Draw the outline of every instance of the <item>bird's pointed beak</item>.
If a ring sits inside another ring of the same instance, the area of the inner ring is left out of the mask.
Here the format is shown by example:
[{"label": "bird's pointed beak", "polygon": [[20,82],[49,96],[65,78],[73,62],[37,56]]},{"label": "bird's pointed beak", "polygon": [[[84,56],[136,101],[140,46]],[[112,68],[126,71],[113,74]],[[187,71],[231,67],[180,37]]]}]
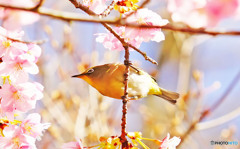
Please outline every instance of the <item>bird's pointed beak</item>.
[{"label": "bird's pointed beak", "polygon": [[80,74],[72,76],[73,77],[75,77],[80,78],[86,74],[83,73],[81,74]]}]

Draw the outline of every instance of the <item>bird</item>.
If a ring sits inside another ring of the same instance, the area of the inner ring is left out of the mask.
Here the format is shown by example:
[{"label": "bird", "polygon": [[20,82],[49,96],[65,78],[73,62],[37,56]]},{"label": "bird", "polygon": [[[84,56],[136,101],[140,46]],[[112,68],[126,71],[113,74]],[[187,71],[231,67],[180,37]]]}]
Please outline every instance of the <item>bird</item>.
[{"label": "bird", "polygon": [[[126,67],[124,64],[120,63],[108,63],[110,64],[105,64],[92,67],[86,70],[82,73],[77,75],[71,76],[74,77],[81,78],[101,93],[102,95],[117,99],[121,99],[124,94],[124,76]],[[168,101],[173,104],[175,104],[176,103],[178,98],[179,98],[179,94],[175,92],[169,91],[160,87],[159,86],[154,78],[148,74],[148,73],[143,70],[132,65],[130,65],[128,80],[128,94],[129,100],[136,100],[140,99],[149,95],[154,95],[162,98]]]}]

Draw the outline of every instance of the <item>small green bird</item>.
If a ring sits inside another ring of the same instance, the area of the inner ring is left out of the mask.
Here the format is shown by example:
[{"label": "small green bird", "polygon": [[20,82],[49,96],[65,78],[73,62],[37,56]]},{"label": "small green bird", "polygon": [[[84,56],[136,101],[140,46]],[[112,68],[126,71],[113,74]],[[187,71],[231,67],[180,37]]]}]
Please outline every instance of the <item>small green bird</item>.
[{"label": "small green bird", "polygon": [[[111,64],[106,64],[92,67],[88,69],[82,73],[81,74],[72,76],[72,77],[76,77],[80,78],[84,80],[99,91],[102,94],[106,96],[114,98],[119,99],[124,95],[124,75],[126,66],[124,64],[116,63],[109,63]],[[179,94],[174,92],[169,91],[159,87],[154,78],[149,75],[149,74],[138,68],[131,66],[130,67],[130,71],[128,83],[128,96],[129,96],[131,100],[136,100],[147,96],[148,95],[155,95],[160,97],[172,103],[176,103],[176,101],[179,97]]]}]

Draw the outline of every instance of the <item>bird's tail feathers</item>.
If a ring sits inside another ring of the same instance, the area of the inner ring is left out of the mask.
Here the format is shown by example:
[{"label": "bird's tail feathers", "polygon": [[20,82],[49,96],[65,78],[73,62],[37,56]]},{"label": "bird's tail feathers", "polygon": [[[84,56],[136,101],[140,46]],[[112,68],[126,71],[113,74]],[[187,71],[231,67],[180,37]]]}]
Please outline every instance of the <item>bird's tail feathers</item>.
[{"label": "bird's tail feathers", "polygon": [[162,94],[160,95],[155,95],[158,96],[168,101],[173,104],[175,104],[176,103],[178,98],[179,98],[179,93],[174,92],[163,89],[161,89]]}]

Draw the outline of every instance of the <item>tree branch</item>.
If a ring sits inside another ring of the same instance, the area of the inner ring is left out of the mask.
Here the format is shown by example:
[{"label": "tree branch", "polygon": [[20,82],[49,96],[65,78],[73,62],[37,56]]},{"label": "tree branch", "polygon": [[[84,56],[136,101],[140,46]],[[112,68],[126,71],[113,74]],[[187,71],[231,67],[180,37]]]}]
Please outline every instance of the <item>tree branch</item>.
[{"label": "tree branch", "polygon": [[[206,28],[200,28],[182,27],[177,27],[173,25],[169,24],[164,26],[156,26],[140,25],[136,24],[128,23],[125,21],[121,21],[114,19],[105,20],[107,19],[101,19],[93,12],[96,17],[91,19],[85,16],[81,15],[77,13],[74,13],[59,11],[52,9],[41,7],[37,9],[31,8],[26,8],[1,4],[0,3],[0,7],[17,10],[27,11],[36,13],[40,15],[46,16],[57,19],[65,21],[76,21],[94,23],[106,23],[112,25],[125,26],[135,28],[160,28],[164,30],[174,31],[179,32],[194,34],[205,34],[214,36],[219,35],[232,35],[230,36],[240,35],[240,31],[213,31]],[[81,7],[80,9],[90,12],[91,10],[87,7]],[[71,2],[73,1],[74,2],[76,0],[70,0]]]},{"label": "tree branch", "polygon": [[111,4],[100,14],[98,16],[101,18],[108,16],[112,10],[113,10],[115,5],[118,1],[119,0],[113,0]]},{"label": "tree branch", "polygon": [[122,104],[123,102],[122,111],[122,117],[121,130],[121,134],[120,139],[122,143],[122,149],[126,149],[130,148],[128,146],[128,142],[126,138],[127,133],[126,130],[126,125],[127,121],[126,123],[127,110],[128,94],[128,86],[129,70],[130,72],[129,67],[132,65],[129,59],[129,54],[130,56],[129,49],[128,45],[124,45],[125,52],[125,56],[124,65],[126,66],[124,76],[124,95],[122,97]]},{"label": "tree branch", "polygon": [[18,42],[28,44],[38,44],[39,45],[44,43],[48,40],[46,39],[41,40],[29,41],[25,41],[17,39],[16,39],[3,35],[0,34],[0,36],[2,36],[9,40],[16,42]]},{"label": "tree branch", "polygon": [[34,7],[33,6],[32,10],[36,10],[37,12],[38,8],[39,8],[43,5],[45,0],[40,0],[38,4]]},{"label": "tree branch", "polygon": [[234,119],[240,116],[240,107],[222,116],[209,121],[204,122],[200,123],[197,124],[196,129],[198,130],[202,130],[211,128],[221,125]]}]

